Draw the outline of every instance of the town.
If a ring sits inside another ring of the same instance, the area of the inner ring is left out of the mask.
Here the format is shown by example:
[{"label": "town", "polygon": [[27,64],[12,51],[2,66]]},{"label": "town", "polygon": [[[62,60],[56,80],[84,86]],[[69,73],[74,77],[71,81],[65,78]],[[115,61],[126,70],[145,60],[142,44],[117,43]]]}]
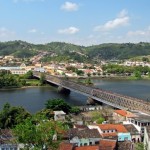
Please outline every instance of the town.
[{"label": "town", "polygon": [[[51,110],[52,117],[48,118],[48,122],[56,121],[69,124],[70,122],[71,126],[63,131],[55,131],[56,133],[52,135],[52,143],[54,143],[59,139],[60,145],[59,143],[57,149],[62,150],[145,150],[143,149],[150,150],[150,116],[142,112],[117,109],[106,105],[97,105],[89,105],[76,107],[77,111],[71,112],[69,113],[64,111],[60,106],[58,110],[54,109],[54,112],[52,108]],[[86,78],[89,77],[106,77],[111,76],[103,70],[103,65],[108,65],[112,62],[101,62],[101,65],[95,64],[73,63],[55,63],[45,64],[40,62],[41,56],[48,54],[44,52],[39,54],[30,60],[28,60],[30,65],[28,65],[19,58],[15,58],[14,56],[7,56],[1,57],[1,70],[9,70],[12,74],[16,74],[21,75],[25,74],[29,71],[35,71],[52,75],[59,77],[67,78],[82,77]],[[13,149],[19,150],[24,148],[30,143],[18,143],[18,140],[14,145],[12,142],[14,138],[15,138],[11,129],[0,129],[0,139],[1,143],[0,148],[2,149]],[[140,67],[149,67],[150,63],[148,62],[133,62],[127,61],[117,66]],[[45,142],[42,149],[49,149],[47,148]],[[61,140],[58,138],[61,133]],[[33,149],[34,149],[34,144],[31,144]],[[148,70],[145,75],[148,75]]]}]

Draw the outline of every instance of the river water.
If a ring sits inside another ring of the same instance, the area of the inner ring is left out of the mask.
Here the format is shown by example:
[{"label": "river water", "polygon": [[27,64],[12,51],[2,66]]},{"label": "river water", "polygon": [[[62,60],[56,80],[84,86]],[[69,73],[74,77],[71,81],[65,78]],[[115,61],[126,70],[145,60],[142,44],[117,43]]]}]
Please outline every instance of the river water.
[{"label": "river water", "polygon": [[[62,95],[56,92],[58,91],[53,87],[33,87],[31,88],[16,89],[4,90],[0,90],[0,109],[2,109],[4,104],[8,102],[13,106],[22,106],[29,111],[29,112],[34,113],[40,110],[45,107],[45,104],[48,99],[59,98],[61,98],[72,105],[78,106],[81,105],[85,105],[86,103],[87,97],[82,95],[78,93],[73,92],[68,96]],[[150,81],[148,80],[140,80],[136,81],[124,80],[104,80],[94,79],[93,82],[94,82],[94,86],[107,90],[126,95],[150,101]]]}]

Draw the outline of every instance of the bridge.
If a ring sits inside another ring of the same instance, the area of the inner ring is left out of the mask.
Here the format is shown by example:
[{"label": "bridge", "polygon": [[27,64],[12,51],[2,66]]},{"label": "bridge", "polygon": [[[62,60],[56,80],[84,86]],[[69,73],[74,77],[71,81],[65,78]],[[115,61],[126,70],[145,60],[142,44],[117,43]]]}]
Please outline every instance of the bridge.
[{"label": "bridge", "polygon": [[[111,92],[112,91],[102,90],[104,89],[99,89],[95,87],[88,86],[81,84],[68,80],[54,76],[46,74],[45,75],[45,80],[50,83],[54,84],[58,86],[60,90],[72,91],[83,94],[83,95],[87,96],[92,99],[98,101],[116,108],[127,110],[138,111],[146,113],[150,115],[150,102],[147,102],[143,100],[127,96]],[[33,72],[33,76],[37,78],[40,78],[41,74],[40,72]]]}]

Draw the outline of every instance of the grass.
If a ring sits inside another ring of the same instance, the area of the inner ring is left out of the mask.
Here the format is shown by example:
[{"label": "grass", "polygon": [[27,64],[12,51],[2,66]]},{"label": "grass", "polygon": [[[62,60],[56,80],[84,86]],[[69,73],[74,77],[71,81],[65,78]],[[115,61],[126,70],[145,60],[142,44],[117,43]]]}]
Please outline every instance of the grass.
[{"label": "grass", "polygon": [[39,80],[33,79],[26,79],[26,84],[30,86],[39,86],[40,84]]}]

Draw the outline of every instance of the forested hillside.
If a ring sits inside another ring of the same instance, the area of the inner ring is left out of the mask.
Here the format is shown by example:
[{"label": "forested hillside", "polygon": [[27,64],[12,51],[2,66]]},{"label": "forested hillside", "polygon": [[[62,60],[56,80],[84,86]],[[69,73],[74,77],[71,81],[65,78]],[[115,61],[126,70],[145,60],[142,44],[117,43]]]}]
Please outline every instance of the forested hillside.
[{"label": "forested hillside", "polygon": [[[123,44],[112,43],[96,45],[87,47],[83,46],[76,45],[68,43],[57,42],[53,42],[46,44],[31,44],[26,42],[20,41],[11,41],[9,42],[0,42],[0,56],[9,55],[13,55],[17,57],[23,58],[24,57],[31,57],[39,53],[39,51],[49,51],[53,52],[57,54],[57,56],[62,56],[58,58],[61,59],[71,59],[76,60],[76,59],[81,61],[90,60],[101,59],[105,60],[116,59],[128,59],[133,57],[146,55],[150,55],[150,43],[145,43],[141,42],[137,44],[129,43],[121,43]],[[49,59],[50,58],[46,58],[45,60]],[[56,60],[58,59],[57,57]]]}]

